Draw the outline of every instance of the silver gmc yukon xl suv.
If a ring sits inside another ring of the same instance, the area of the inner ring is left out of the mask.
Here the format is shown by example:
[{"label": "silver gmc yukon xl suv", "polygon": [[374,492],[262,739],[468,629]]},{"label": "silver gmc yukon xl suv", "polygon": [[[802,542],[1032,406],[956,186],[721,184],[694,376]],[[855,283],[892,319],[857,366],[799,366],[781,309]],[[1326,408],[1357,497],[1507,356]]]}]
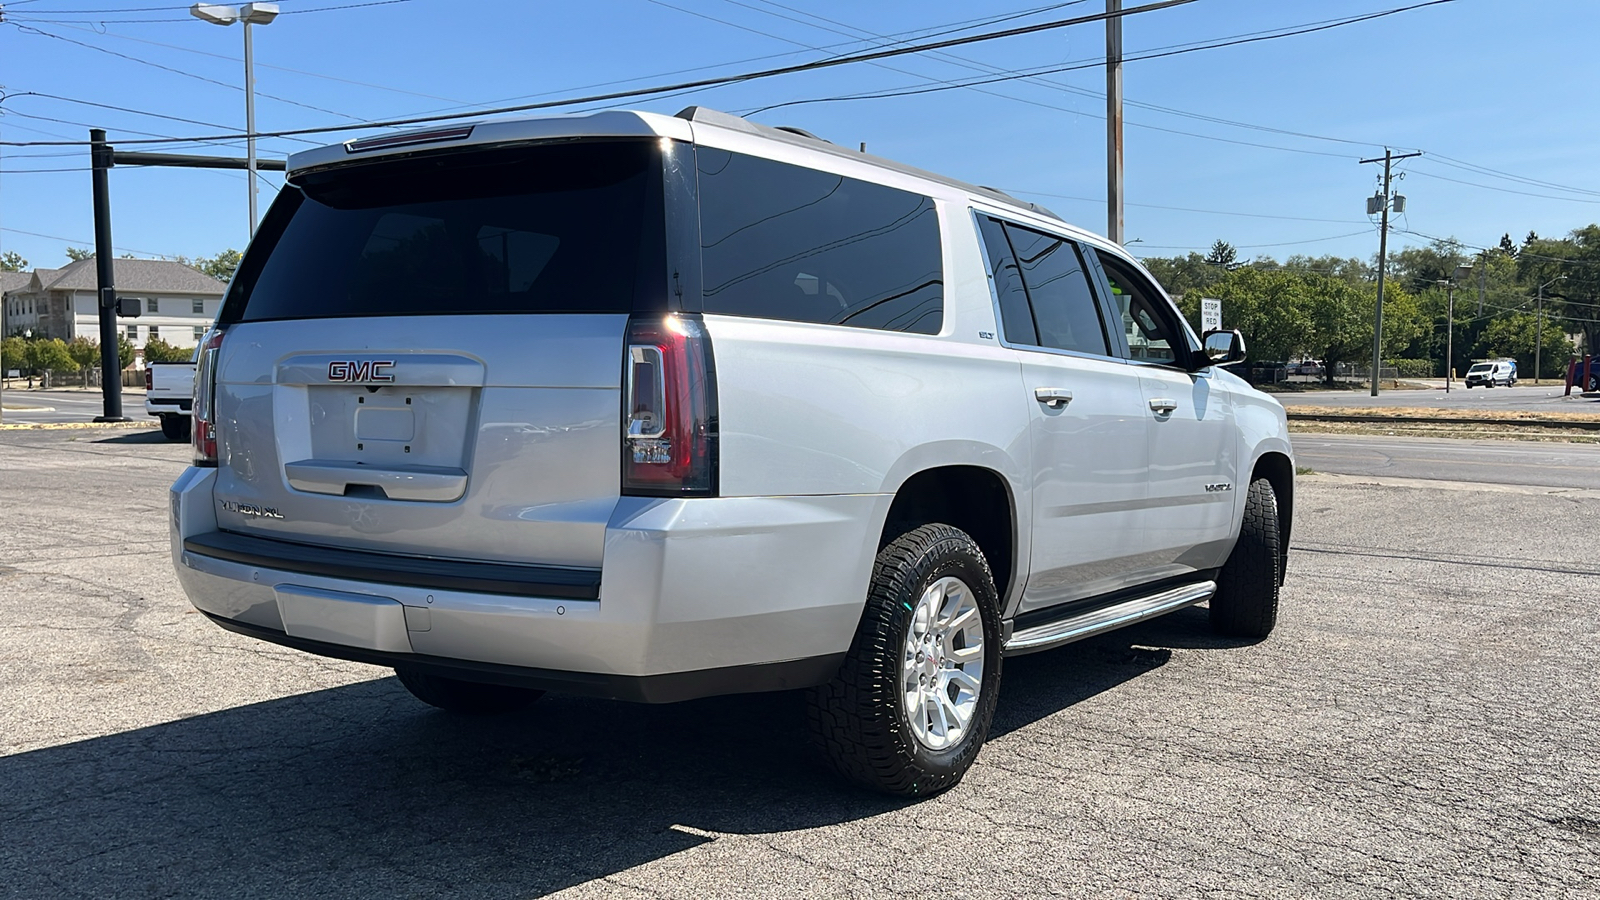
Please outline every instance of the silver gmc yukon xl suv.
[{"label": "silver gmc yukon xl suv", "polygon": [[814,744],[843,776],[891,794],[929,794],[954,784],[972,763],[991,725],[1004,656],[1039,651],[1209,600],[1211,625],[1225,634],[1260,639],[1273,629],[1290,528],[1294,470],[1282,407],[1220,367],[1244,357],[1236,332],[1196,337],[1156,282],[1118,247],[1008,196],[702,108],[674,116],[616,112],[401,132],[300,153],[244,259],[198,362],[193,464],[171,488],[172,560],[195,607],[225,629],[318,654],[389,666],[419,699],[451,711],[494,712],[517,709],[550,690],[659,703],[732,692],[807,689]]}]

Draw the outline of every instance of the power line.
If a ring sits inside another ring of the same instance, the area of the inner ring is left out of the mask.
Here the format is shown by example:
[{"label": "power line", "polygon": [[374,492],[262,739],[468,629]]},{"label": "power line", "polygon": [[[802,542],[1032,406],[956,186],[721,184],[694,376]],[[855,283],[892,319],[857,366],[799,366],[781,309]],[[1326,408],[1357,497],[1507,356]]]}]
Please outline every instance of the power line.
[{"label": "power line", "polygon": [[[189,78],[238,91],[245,90],[242,86],[211,78],[105,48],[39,29],[18,21],[8,21],[4,24],[12,24],[21,32],[50,38]],[[257,96],[322,113],[359,122],[357,117],[274,95],[256,91]],[[387,0],[387,2],[402,2],[402,0]]]},{"label": "power line", "polygon": [[1437,174],[1413,169],[1410,174],[1431,178],[1482,189],[1538,198],[1591,204],[1600,203],[1600,198],[1590,199],[1575,197],[1568,197],[1546,194],[1541,194],[1467,181]]},{"label": "power line", "polygon": [[[1371,229],[1364,229],[1359,231],[1311,239],[1246,245],[1230,245],[1237,249],[1254,249],[1315,243],[1369,234]],[[1189,245],[1162,245],[1144,244],[1140,242],[1142,246],[1151,249],[1199,250],[1208,248]]]},{"label": "power line", "polygon": [[[774,104],[754,110],[752,114],[790,106],[814,103],[907,96],[1023,79],[1102,66],[1105,60],[1085,62],[1047,67],[944,85],[805,99]],[[1124,62],[1140,61],[1173,56],[1203,50],[1216,49],[1312,33],[1372,20],[1435,5],[1454,2],[1458,0],[1427,0],[1420,3],[1322,24],[1305,26],[1252,37],[1241,37],[1177,49],[1146,53],[1136,56],[1124,56]]]},{"label": "power line", "polygon": [[[1207,214],[1294,221],[1346,224],[1361,224],[1355,220],[1348,220],[1223,211],[1140,203],[1128,203],[1127,205],[1136,207]],[[1103,198],[1082,197],[1027,190],[1003,189],[1008,193],[1079,201],[1099,204],[1105,202]]]},{"label": "power line", "polygon": [[[933,42],[888,49],[882,49],[733,75],[700,79],[674,84],[611,92],[592,96],[500,107],[476,113],[459,113],[412,117],[344,126],[292,129],[256,134],[258,138],[330,133],[370,128],[422,124],[460,119],[471,115],[486,114],[493,115],[656,95],[696,88],[706,88],[859,63],[1039,32],[1186,5],[1197,0],[1157,0],[1141,6],[1111,12],[1099,13]],[[234,139],[245,135],[230,134],[182,140],[213,140]],[[1425,5],[1453,2],[1457,0],[1429,0]],[[159,143],[163,141],[149,140],[123,143]]]}]

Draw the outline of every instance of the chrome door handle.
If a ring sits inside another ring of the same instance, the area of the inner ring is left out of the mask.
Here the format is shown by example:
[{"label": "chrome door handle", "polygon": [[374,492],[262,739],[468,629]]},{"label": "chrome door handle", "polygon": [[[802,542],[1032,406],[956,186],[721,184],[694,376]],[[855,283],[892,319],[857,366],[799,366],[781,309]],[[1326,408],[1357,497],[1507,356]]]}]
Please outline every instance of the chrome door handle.
[{"label": "chrome door handle", "polygon": [[1149,400],[1149,405],[1150,409],[1160,415],[1171,414],[1177,407],[1177,401],[1172,399],[1158,398]]},{"label": "chrome door handle", "polygon": [[1064,408],[1074,397],[1070,390],[1055,388],[1040,387],[1035,389],[1035,396],[1038,401],[1053,409]]}]

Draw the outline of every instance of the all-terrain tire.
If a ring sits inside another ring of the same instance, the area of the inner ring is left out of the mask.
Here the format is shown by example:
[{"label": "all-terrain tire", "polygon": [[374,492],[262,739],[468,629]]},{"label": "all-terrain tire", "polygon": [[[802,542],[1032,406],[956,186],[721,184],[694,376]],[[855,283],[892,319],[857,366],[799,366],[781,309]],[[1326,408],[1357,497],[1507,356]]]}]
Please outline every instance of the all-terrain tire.
[{"label": "all-terrain tire", "polygon": [[1271,633],[1276,623],[1283,562],[1279,512],[1274,488],[1266,478],[1257,478],[1249,485],[1239,540],[1219,575],[1217,592],[1210,602],[1209,616],[1213,631],[1227,636],[1262,640]]},{"label": "all-terrain tire", "polygon": [[[957,784],[974,761],[989,731],[1000,685],[1001,657],[999,600],[990,568],[978,545],[962,530],[938,523],[919,526],[890,542],[878,554],[861,622],[845,661],[832,681],[808,691],[808,722],[813,745],[834,770],[851,781],[879,792],[902,796],[929,796]],[[926,590],[947,576],[960,579],[968,587],[981,621],[984,652],[981,681],[965,733],[949,747],[936,751],[919,741],[911,728],[902,679],[905,652],[916,605]]]},{"label": "all-terrain tire", "polygon": [[164,414],[159,417],[162,432],[168,441],[175,442],[186,442],[190,440],[191,434],[191,422],[190,417],[176,414]]},{"label": "all-terrain tire", "polygon": [[539,690],[467,681],[449,678],[401,666],[395,669],[398,679],[415,697],[431,705],[450,712],[471,715],[493,715],[513,712],[523,709],[541,697],[544,692]]}]

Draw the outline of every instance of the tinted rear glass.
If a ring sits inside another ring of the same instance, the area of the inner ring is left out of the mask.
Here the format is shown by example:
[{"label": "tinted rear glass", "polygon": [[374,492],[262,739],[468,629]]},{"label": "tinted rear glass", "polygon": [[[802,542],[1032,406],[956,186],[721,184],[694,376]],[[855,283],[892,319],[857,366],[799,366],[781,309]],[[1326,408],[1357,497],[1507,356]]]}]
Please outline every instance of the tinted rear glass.
[{"label": "tinted rear glass", "polygon": [[937,216],[931,198],[875,184],[763,159],[702,147],[697,150],[705,312],[933,334],[941,328],[943,303],[942,263]]},{"label": "tinted rear glass", "polygon": [[399,315],[579,312],[627,313],[641,303],[640,292],[665,292],[662,257],[659,160],[652,142],[590,142],[451,154],[314,173],[285,188],[267,216],[230,292],[223,321]]}]

